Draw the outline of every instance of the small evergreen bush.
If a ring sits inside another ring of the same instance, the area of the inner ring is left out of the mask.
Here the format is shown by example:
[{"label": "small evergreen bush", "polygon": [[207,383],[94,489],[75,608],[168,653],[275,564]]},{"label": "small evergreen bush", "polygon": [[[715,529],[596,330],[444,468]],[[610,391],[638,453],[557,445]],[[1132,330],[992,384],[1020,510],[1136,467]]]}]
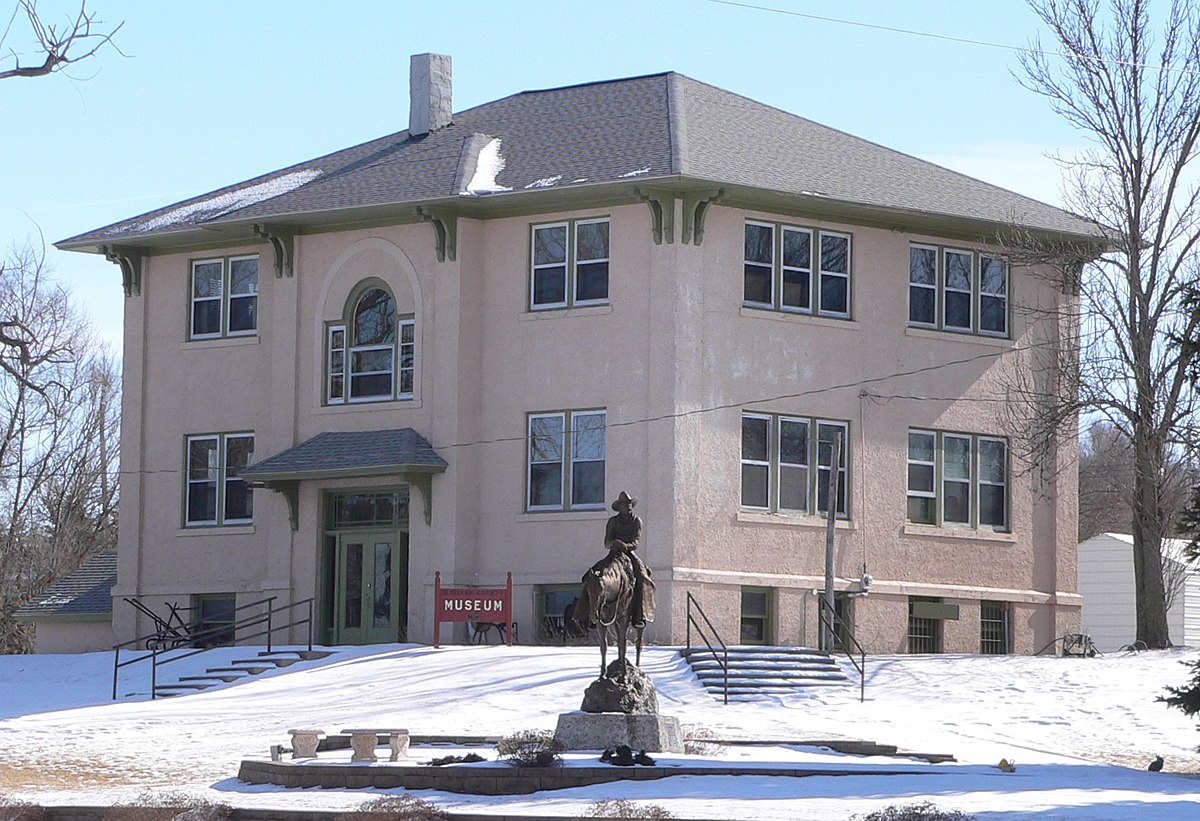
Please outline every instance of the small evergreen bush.
[{"label": "small evergreen bush", "polygon": [[890,805],[882,809],[865,814],[859,814],[852,817],[851,821],[974,821],[975,817],[955,810],[943,810],[931,802],[926,801],[905,805]]},{"label": "small evergreen bush", "polygon": [[584,813],[584,818],[598,818],[621,819],[625,821],[666,821],[676,817],[660,805],[650,804],[639,805],[624,799],[619,800],[602,800],[591,805]]},{"label": "small evergreen bush", "polygon": [[425,800],[408,795],[386,795],[364,802],[355,812],[339,814],[336,819],[350,821],[448,821],[450,815]]}]

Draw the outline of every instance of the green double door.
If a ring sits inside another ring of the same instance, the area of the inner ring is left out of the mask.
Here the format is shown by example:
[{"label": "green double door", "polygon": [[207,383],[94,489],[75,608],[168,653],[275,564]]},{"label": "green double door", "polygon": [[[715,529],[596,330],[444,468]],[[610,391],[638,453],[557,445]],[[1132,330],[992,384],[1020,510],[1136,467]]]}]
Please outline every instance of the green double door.
[{"label": "green double door", "polygon": [[407,588],[408,584],[408,533],[396,531],[343,531],[332,536],[334,559],[332,638],[335,644],[362,644],[395,642],[406,639]]}]

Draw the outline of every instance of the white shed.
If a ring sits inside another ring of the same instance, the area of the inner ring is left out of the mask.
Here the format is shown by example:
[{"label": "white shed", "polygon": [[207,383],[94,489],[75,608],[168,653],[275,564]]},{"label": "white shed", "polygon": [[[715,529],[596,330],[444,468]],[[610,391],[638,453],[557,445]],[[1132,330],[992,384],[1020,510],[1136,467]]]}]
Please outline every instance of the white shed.
[{"label": "white shed", "polygon": [[[1136,628],[1133,552],[1133,537],[1127,534],[1103,533],[1080,543],[1078,549],[1078,591],[1083,597],[1081,620],[1082,632],[1089,634],[1100,652],[1113,652],[1135,641]],[[1178,588],[1168,608],[1167,616],[1170,639],[1175,645],[1200,646],[1200,577],[1194,565],[1189,567],[1181,557],[1186,540],[1164,539],[1163,544],[1165,582]]]}]

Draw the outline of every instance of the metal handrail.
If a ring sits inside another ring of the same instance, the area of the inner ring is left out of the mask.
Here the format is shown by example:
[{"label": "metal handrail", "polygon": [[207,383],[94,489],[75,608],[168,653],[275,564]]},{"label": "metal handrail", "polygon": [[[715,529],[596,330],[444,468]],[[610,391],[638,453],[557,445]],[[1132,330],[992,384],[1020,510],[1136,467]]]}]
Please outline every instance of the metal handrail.
[{"label": "metal handrail", "polygon": [[[235,608],[231,613],[267,605],[266,611],[229,623],[194,631],[189,629],[187,642],[203,644],[207,639],[226,638],[232,630],[232,639],[226,643],[182,649],[178,646],[164,648],[156,644],[149,646],[150,641],[159,637],[159,633],[143,635],[113,646],[114,656],[112,699],[117,700],[119,672],[121,668],[149,660],[151,668],[151,698],[156,699],[158,670],[159,666],[195,656],[220,646],[266,637],[266,653],[273,651],[273,632],[278,629],[289,629],[298,625],[307,625],[307,650],[311,653],[313,645],[313,597],[276,607],[272,605],[276,598],[272,596]],[[302,606],[307,608],[304,618],[290,619],[276,627],[274,615],[287,612]],[[145,653],[120,661],[121,650],[138,646],[145,647]],[[182,651],[160,659],[162,654],[175,650]],[[265,626],[265,629],[247,633],[247,629]]]},{"label": "metal handrail", "polygon": [[[686,634],[688,655],[690,660],[692,645],[692,626],[695,625],[697,633],[723,672],[723,702],[728,705],[729,699],[729,673],[728,648],[692,593],[687,592],[687,625]],[[693,607],[712,633],[713,639],[721,648],[720,657],[706,635],[703,628],[693,615]]]},{"label": "metal handrail", "polygon": [[[848,624],[838,616],[836,612],[824,598],[818,598],[819,606],[819,618],[822,636],[828,623],[835,628],[829,631],[833,637],[835,645],[840,645],[840,649],[848,658],[859,674],[860,678],[860,703],[865,701],[865,651],[854,636]],[[843,639],[838,627],[842,630],[859,654],[859,659],[855,659]],[[825,648],[826,652],[833,652],[835,648]]]}]

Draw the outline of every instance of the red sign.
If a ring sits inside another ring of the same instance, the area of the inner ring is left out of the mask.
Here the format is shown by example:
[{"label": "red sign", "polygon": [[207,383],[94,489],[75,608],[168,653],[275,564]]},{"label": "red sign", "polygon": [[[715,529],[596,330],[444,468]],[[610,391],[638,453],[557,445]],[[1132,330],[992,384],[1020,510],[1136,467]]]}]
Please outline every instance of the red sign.
[{"label": "red sign", "polygon": [[441,622],[478,622],[504,625],[507,642],[511,646],[513,634],[512,577],[510,571],[507,575],[506,587],[500,588],[459,587],[441,587],[440,571],[436,571],[435,578],[434,647],[440,646],[440,626]]}]

